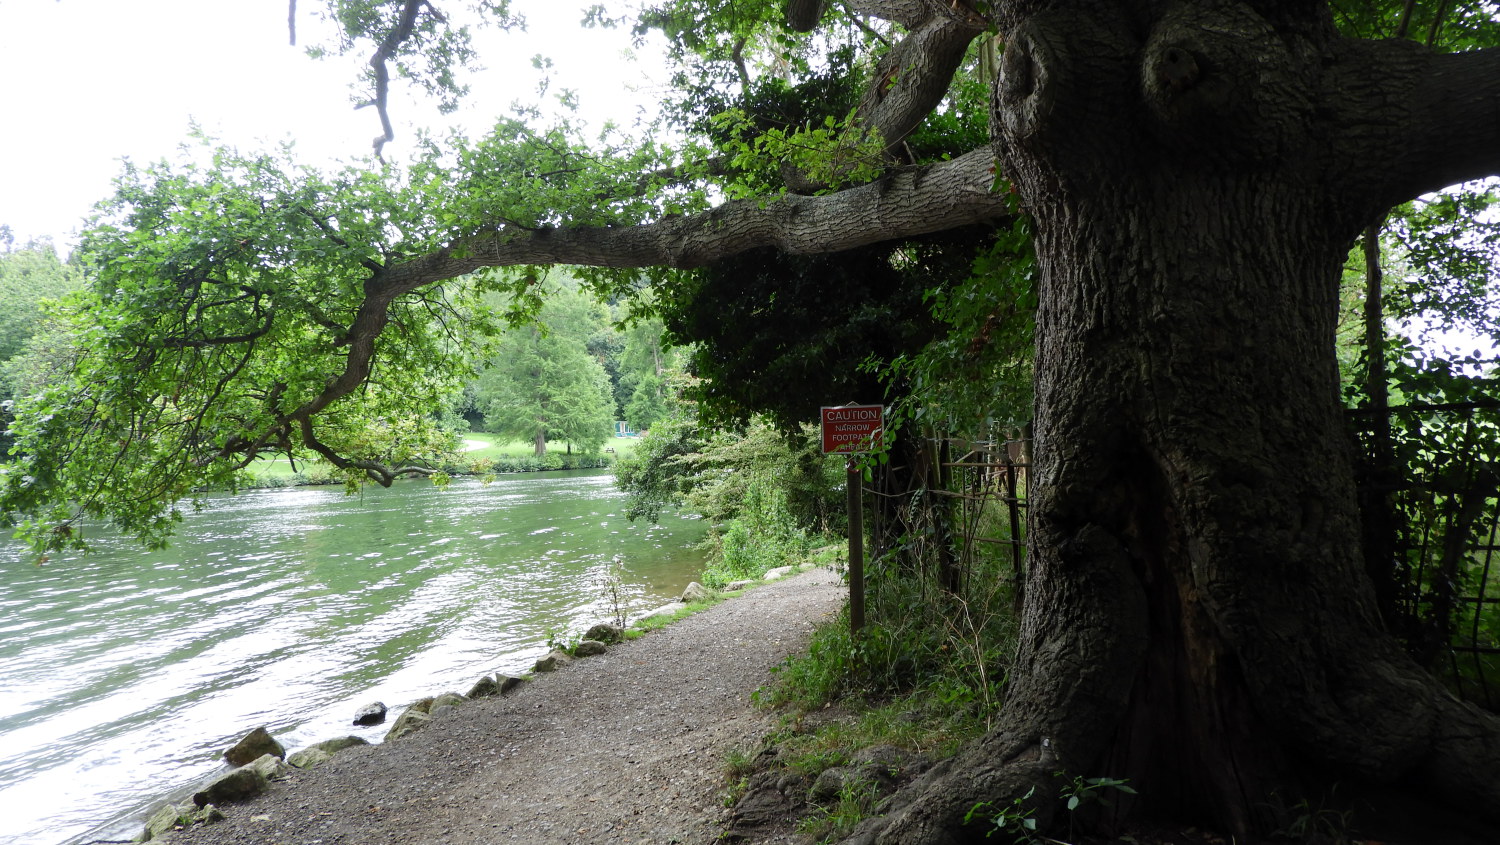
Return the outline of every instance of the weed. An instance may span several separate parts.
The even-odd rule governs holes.
[[[1076,815],[1075,811],[1092,801],[1106,807],[1112,807],[1112,801],[1103,794],[1105,790],[1113,789],[1126,794],[1136,794],[1135,789],[1129,786],[1127,780],[1107,777],[1084,778],[1076,775],[1070,777],[1061,789],[1061,797],[1066,799],[1065,805],[1069,813],[1069,839],[1073,838]],[[1068,778],[1065,772],[1056,772],[1057,777]]]
[[[987,837],[999,832],[1011,835],[1013,844],[1024,845],[1031,843],[1052,843],[1056,845],[1067,845],[1061,841],[1044,835],[1038,831],[1038,823],[1032,802],[1037,790],[1033,786],[1026,794],[1012,800],[1009,805],[1000,806],[990,802],[981,802],[972,806],[963,820],[967,824],[977,818],[986,819],[992,823],[992,828],[985,833]],[[1059,791],[1068,814],[1068,840],[1074,839],[1075,812],[1092,802],[1103,806],[1111,806],[1110,799],[1104,794],[1106,790],[1114,789],[1127,794],[1137,794],[1125,779],[1103,777],[1087,778],[1056,772],[1055,776],[1065,780]]]
[[[609,622],[623,629],[626,623],[625,602],[623,592],[623,556],[617,554],[606,564],[600,577],[600,585],[605,603],[610,611]]]
[[[1279,795],[1273,793],[1270,807],[1277,818],[1282,820],[1280,827],[1272,833],[1300,842],[1324,845],[1348,845],[1352,840],[1350,834],[1352,815],[1349,810],[1338,810],[1331,806],[1337,790],[1336,785],[1330,792],[1327,798],[1316,802],[1304,797],[1288,806]]]
[[[754,774],[756,754],[737,747],[729,749],[725,754],[723,768],[727,786],[722,795],[723,806],[731,808],[744,796],[748,789],[750,775]]]
[[[820,844],[836,841],[841,838],[872,812],[878,796],[878,790],[872,781],[860,779],[845,784],[840,790],[836,801],[829,807],[815,807],[811,813],[799,821],[796,828],[797,832],[817,839]]]
[[[549,626],[547,630],[547,647],[549,651],[562,651],[570,655],[574,655],[580,638],[576,636],[569,636],[564,630]]]
[[[755,754],[750,753],[741,748],[731,748],[725,753],[724,770],[726,779],[732,780],[750,775],[755,770]]]
[[[989,802],[982,802],[975,805],[966,813],[963,823],[967,824],[977,818],[987,819],[993,826],[986,833],[986,838],[998,832],[1010,834],[1014,843],[1021,845],[1043,841],[1037,830],[1038,823],[1034,813],[1028,805],[1035,792],[1034,787],[1024,795],[1013,799],[1010,804],[1002,807]]]

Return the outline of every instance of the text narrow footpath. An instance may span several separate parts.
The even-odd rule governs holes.
[[[849,454],[873,451],[879,448],[883,432],[883,406],[825,406],[820,409],[822,440],[822,451],[826,454]]]

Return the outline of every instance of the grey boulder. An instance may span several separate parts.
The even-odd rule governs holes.
[[[286,753],[285,748],[269,734],[265,727],[257,727],[232,747],[225,751],[223,755],[226,761],[235,766],[242,766],[268,754],[278,757],[284,757]]]

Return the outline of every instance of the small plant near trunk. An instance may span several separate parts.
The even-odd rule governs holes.
[[[1033,843],[1050,843],[1054,845],[1069,845],[1066,841],[1052,838],[1039,832],[1033,799],[1037,790],[1033,786],[1026,794],[1014,799],[1007,805],[998,805],[992,802],[981,802],[973,806],[963,818],[966,825],[977,819],[987,819],[993,826],[985,832],[987,837],[1002,833],[1010,836],[1012,842],[1021,845]],[[1113,790],[1132,795],[1137,793],[1125,779],[1102,777],[1086,778],[1059,771],[1053,774],[1064,781],[1058,792],[1068,813],[1068,840],[1074,840],[1076,811],[1092,803],[1106,807],[1113,806],[1106,790]]]
[[[835,842],[842,838],[873,811],[879,794],[875,784],[868,780],[860,779],[849,783],[840,788],[837,800],[829,807],[815,806],[810,814],[800,820],[796,829],[798,833],[815,837],[820,844]]]

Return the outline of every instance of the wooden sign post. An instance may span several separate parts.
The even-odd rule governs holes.
[[[879,449],[883,436],[883,406],[848,405],[844,406],[825,406],[820,409],[822,441],[822,451],[826,454],[847,454],[846,474],[849,533],[849,578],[851,631],[856,637],[864,625],[864,569],[862,510],[862,474],[855,456]]]

